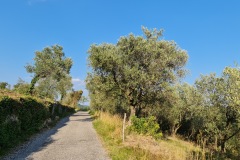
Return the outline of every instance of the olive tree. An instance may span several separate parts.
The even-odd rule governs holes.
[[[31,81],[30,90],[29,88],[29,93],[32,94],[35,87],[35,84],[38,83],[38,89],[40,92],[43,91],[43,95],[47,94],[51,97],[54,97],[54,94],[57,93],[61,95],[61,99],[66,95],[66,91],[70,89],[71,89],[72,86],[70,74],[70,70],[72,66],[72,61],[70,58],[66,58],[62,47],[58,45],[54,45],[54,46],[44,48],[42,51],[39,51],[35,52],[34,64],[32,65],[28,64],[25,68],[26,68],[27,72],[33,74],[33,78]]]
[[[89,50],[89,64],[92,69],[92,73],[89,74],[87,81],[89,87],[90,95],[94,93],[97,97],[97,94],[109,95],[107,99],[113,96],[115,100],[120,99],[115,103],[126,105],[130,111],[130,116],[138,115],[144,103],[153,103],[153,101],[160,101],[156,95],[163,94],[168,86],[174,84],[177,80],[185,75],[184,67],[187,61],[188,56],[185,50],[180,49],[174,41],[168,41],[161,39],[162,34],[162,30],[149,30],[143,26],[142,28],[144,36],[136,36],[132,34],[120,38],[116,44],[109,44],[105,43],[98,45],[92,45]],[[147,101],[151,98],[151,102]]]
[[[198,80],[196,82],[196,86],[203,96],[204,94],[204,110],[202,115],[203,121],[202,131],[208,139],[209,143],[214,142],[216,147],[220,147],[222,152],[225,152],[226,144],[229,141],[240,133],[240,101],[239,97],[240,91],[240,72],[238,68],[234,68],[226,67],[223,72],[222,76],[218,77],[214,74],[207,76],[203,76]]]

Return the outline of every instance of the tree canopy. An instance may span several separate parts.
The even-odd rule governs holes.
[[[179,134],[188,140],[192,140],[204,148],[207,146],[210,152],[214,151],[217,159],[225,159],[230,157],[232,159],[239,159],[240,147],[240,106],[240,71],[238,67],[226,67],[223,71],[221,76],[217,76],[214,73],[206,76],[202,75],[193,85],[181,82],[186,73],[185,66],[188,59],[187,51],[183,50],[173,41],[167,41],[162,38],[162,30],[150,30],[143,27],[144,36],[136,36],[132,34],[120,38],[116,44],[105,43],[92,45],[89,50],[89,65],[93,71],[88,74],[86,81],[90,97],[90,108],[97,110],[104,110],[113,113],[121,114],[123,112],[127,112],[129,117],[135,115],[138,117],[146,117],[155,116],[161,130],[166,134],[170,134],[174,135]]]
[[[216,146],[220,146],[222,151],[225,152],[225,144],[240,133],[240,106],[239,108],[240,102],[239,96],[240,94],[240,71],[238,68],[234,68],[226,67],[223,72],[222,76],[218,77],[214,74],[207,76],[203,76],[198,80],[196,82],[196,86],[201,94],[203,94],[205,98],[204,101],[204,110],[206,110],[205,115],[202,115],[206,118],[204,124],[203,128],[204,128],[203,132],[210,142],[215,140]]]
[[[33,77],[29,91],[30,94],[33,94],[36,82],[38,85],[38,90],[41,96],[45,96],[50,98],[53,99],[56,95],[60,94],[62,100],[65,95],[66,95],[66,91],[71,89],[72,86],[70,74],[70,70],[72,66],[73,61],[69,58],[66,58],[62,47],[58,45],[54,45],[54,46],[44,48],[42,51],[39,51],[35,52],[34,64],[32,65],[28,64],[26,67],[27,72],[33,74]]]
[[[0,89],[5,89],[10,88],[10,85],[6,82],[0,82]]]
[[[135,36],[132,34],[120,38],[116,45],[112,44],[108,44],[92,45],[89,50],[89,64],[92,68],[93,72],[89,74],[87,81],[88,83],[88,87],[91,96],[95,97],[101,95],[103,99],[99,101],[104,101],[104,95],[111,99],[116,99],[115,104],[125,103],[126,109],[131,109],[131,115],[140,114],[140,110],[145,106],[162,100],[162,96],[167,92],[169,87],[185,75],[184,67],[188,58],[186,51],[180,49],[174,41],[167,41],[159,38],[162,36],[162,30],[149,30],[143,27],[142,29],[145,36]]]

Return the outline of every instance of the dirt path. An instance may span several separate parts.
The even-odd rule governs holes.
[[[18,149],[12,154],[4,158],[4,160],[26,160],[24,159],[31,160],[107,160],[109,159],[100,142],[97,136],[95,131],[92,126],[92,120],[87,112],[78,112],[73,115],[62,120],[53,128],[38,135]]]

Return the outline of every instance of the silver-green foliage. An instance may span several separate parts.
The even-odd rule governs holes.
[[[186,51],[180,49],[174,41],[168,41],[161,39],[162,34],[162,30],[149,30],[143,27],[144,36],[136,36],[132,34],[120,38],[116,44],[109,44],[105,43],[98,45],[92,45],[89,50],[89,64],[92,69],[92,73],[89,74],[87,80],[87,85],[90,92],[91,104],[96,107],[103,107],[109,105],[106,109],[111,110],[111,108],[122,108],[126,110],[131,110],[131,115],[133,115],[147,105],[160,101],[157,96],[165,93],[167,88],[176,82],[177,80],[185,75],[184,67],[188,58]]]
[[[58,45],[54,45],[54,46],[44,48],[42,51],[39,51],[35,52],[34,64],[32,65],[27,65],[26,68],[27,72],[33,74],[33,78],[31,82],[31,85],[29,90],[30,94],[33,94],[35,86],[35,84],[38,84],[37,91],[37,93],[41,96],[47,97],[53,99],[57,95],[61,95],[61,100],[66,95],[66,91],[71,89],[72,86],[70,74],[70,70],[72,66],[72,61],[70,58],[66,58],[62,47]]]
[[[205,136],[210,143],[215,143],[215,147],[220,147],[222,152],[225,152],[226,144],[230,145],[228,142],[233,138],[239,136],[240,132],[240,97],[239,99],[240,91],[240,71],[238,68],[234,68],[226,67],[223,72],[222,76],[218,77],[214,74],[207,76],[203,76],[198,80],[196,82],[196,86],[199,91],[204,95],[204,106],[202,114],[201,114],[203,125],[201,130],[203,135]]]
[[[27,95],[30,87],[30,84],[26,82],[20,78],[19,78],[17,83],[13,86],[13,90],[21,94]]]

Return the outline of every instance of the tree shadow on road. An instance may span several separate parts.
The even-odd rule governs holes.
[[[75,120],[71,120],[69,121],[74,121],[87,122],[92,122],[92,118],[89,117],[87,118]]]
[[[62,127],[66,126],[70,119],[69,120],[69,116],[67,117],[66,117],[61,120],[52,128],[37,134],[32,137],[26,142],[25,143],[18,146],[14,149],[13,148],[13,152],[3,158],[3,160],[25,160],[25,159],[29,160],[33,159],[30,156],[36,152],[38,152],[45,149],[46,147],[47,146],[55,141],[54,139],[53,141],[52,135],[56,134]]]
[[[40,133],[39,133],[28,140],[28,141],[21,145],[15,148],[12,153],[11,153],[5,157],[3,157],[3,160],[25,160],[25,159],[29,160],[33,159],[32,156],[33,154],[41,151],[48,147],[48,146],[56,141],[57,140],[53,139],[53,135],[57,134],[60,130],[62,128],[67,125],[70,121],[86,122],[90,122],[93,120],[92,119],[87,112],[78,112],[78,113],[64,118],[57,123],[53,128],[46,130]]]

